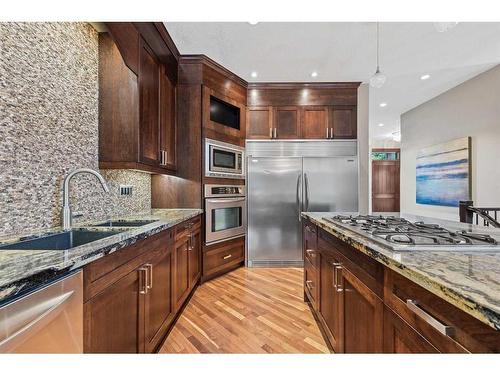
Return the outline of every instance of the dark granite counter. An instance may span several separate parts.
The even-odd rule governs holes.
[[[112,253],[157,233],[172,227],[177,224],[203,213],[202,209],[155,209],[147,213],[124,217],[114,218],[112,220],[155,220],[155,222],[140,227],[122,228],[126,230],[115,235],[66,250],[0,250],[0,305],[4,304],[65,274],[79,268],[108,254]],[[14,237],[0,238],[0,246],[22,240],[41,237],[53,233],[61,232],[61,228],[52,228],[51,230]],[[83,228],[87,230],[104,231],[115,230],[118,228],[102,227],[95,227],[96,223],[87,223],[74,229]]]
[[[481,321],[500,331],[500,251],[424,251],[394,251],[369,238],[371,235],[362,236],[323,219],[323,217],[332,216],[339,213],[302,213],[306,217],[323,229],[388,267],[428,290]],[[426,219],[426,221],[450,227],[468,229],[470,225],[435,219]],[[421,216],[401,215],[411,221],[423,220]],[[485,231],[500,235],[500,230],[484,228]]]

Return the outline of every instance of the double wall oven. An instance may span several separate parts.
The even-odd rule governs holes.
[[[207,184],[204,188],[206,221],[205,236],[207,245],[243,236],[245,235],[247,222],[246,215],[246,207],[245,186],[241,185],[219,185]]]

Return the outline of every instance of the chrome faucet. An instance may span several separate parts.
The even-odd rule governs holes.
[[[62,211],[63,231],[71,230],[72,224],[72,212],[70,207],[69,198],[69,184],[72,177],[78,174],[83,173],[88,173],[93,175],[98,178],[105,192],[109,194],[109,189],[103,176],[98,172],[94,170],[87,168],[79,168],[71,172],[65,177],[63,185],[63,207]]]

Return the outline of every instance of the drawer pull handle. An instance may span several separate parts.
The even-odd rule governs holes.
[[[230,254],[223,257],[224,260],[228,259],[232,257],[232,254]]]
[[[418,306],[417,301],[412,300],[407,298],[406,304],[409,309],[418,316],[442,334],[446,336],[452,336],[454,333],[454,329],[452,326],[448,326],[443,324],[435,318]]]
[[[341,273],[343,268],[340,263],[335,265],[334,270],[335,288],[337,292],[343,292],[342,283],[342,281],[338,282],[340,281],[338,280],[339,274],[341,277]],[[342,278],[340,279],[342,280]]]
[[[307,249],[306,252],[306,253],[312,257],[316,257],[315,251],[311,249]]]

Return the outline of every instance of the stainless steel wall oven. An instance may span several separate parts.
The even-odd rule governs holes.
[[[246,207],[245,186],[239,185],[213,185],[209,184],[205,186],[205,205],[206,219],[205,242],[209,244],[243,236],[246,232]]]

